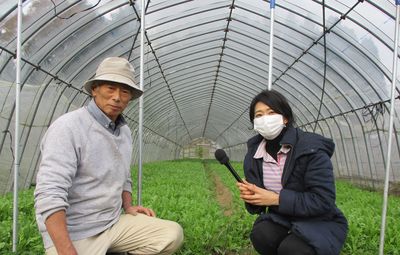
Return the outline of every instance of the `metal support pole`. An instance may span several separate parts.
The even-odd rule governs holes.
[[[383,199],[383,205],[381,219],[380,241],[379,250],[379,254],[382,255],[384,254],[384,244],[386,224],[387,205],[389,184],[389,175],[391,164],[391,155],[393,134],[394,110],[395,90],[396,86],[397,74],[397,67],[398,45],[398,32],[399,24],[400,4],[400,0],[395,0],[396,8],[396,18],[394,38],[393,68],[392,73],[392,81],[391,100],[390,113],[389,124],[388,145],[386,161],[385,176],[385,181]]]
[[[142,204],[142,173],[143,141],[143,103],[144,93],[139,99],[139,130],[138,137],[139,147],[138,170],[138,181],[137,186],[138,184],[137,197],[137,204],[140,205]],[[145,0],[141,0],[141,24],[140,47],[140,89],[143,90],[144,86],[144,50],[145,28]]]
[[[274,25],[274,16],[275,4],[275,0],[271,0],[270,3],[270,34],[269,61],[268,80],[268,90],[271,90],[272,84],[272,70],[273,64],[272,66],[273,58],[273,41],[274,35],[273,37]]]
[[[15,137],[14,150],[15,153],[14,158],[14,173],[13,196],[13,225],[12,248],[12,252],[17,252],[18,230],[18,187],[19,165],[19,127],[20,99],[20,95],[21,85],[20,81],[21,57],[21,44],[22,6],[22,0],[18,0],[17,28],[17,42],[16,65],[16,90],[15,113],[15,130],[14,139]]]

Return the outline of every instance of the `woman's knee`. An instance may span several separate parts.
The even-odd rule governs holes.
[[[262,225],[264,224],[258,224],[254,226],[250,234],[250,239],[253,245],[258,252],[262,246],[266,245],[266,241],[268,237],[267,237]]]
[[[284,238],[288,235],[288,229],[276,223],[266,220],[262,221],[259,221],[255,223],[252,230],[250,234],[250,239],[253,245],[257,252],[261,254],[277,254],[277,250],[279,245]]]
[[[257,252],[261,254],[276,254],[277,249],[281,241],[287,234],[287,229],[284,227],[269,221],[262,221],[255,224],[250,235],[250,239],[253,245]]]
[[[300,238],[293,234],[290,234],[282,241],[278,248],[278,254],[281,255],[290,255],[294,254],[301,255],[314,255],[316,254],[313,248],[306,242]]]

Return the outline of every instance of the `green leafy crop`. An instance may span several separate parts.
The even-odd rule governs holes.
[[[245,209],[235,185],[236,181],[224,166],[213,160],[204,161],[198,160],[181,160],[177,161],[167,161],[144,164],[142,180],[142,204],[155,210],[158,217],[176,221],[184,228],[185,242],[177,254],[194,254],[198,255],[219,254],[233,255],[231,254],[251,255],[256,254],[252,247],[248,236],[256,216],[248,214]],[[337,205],[345,214],[349,222],[349,233],[341,255],[378,254],[382,201],[382,194],[375,192],[365,191],[354,187],[347,182],[337,181]],[[33,200],[33,189],[19,192],[19,207],[18,254],[45,254],[35,220]],[[400,197],[389,197],[385,246],[385,254],[400,255],[399,243],[400,242]],[[12,193],[0,198],[0,254],[12,254]],[[136,197],[137,168],[133,168],[132,173],[134,197]],[[233,167],[242,175],[242,164],[233,162]]]

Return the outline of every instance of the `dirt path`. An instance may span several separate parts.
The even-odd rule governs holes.
[[[230,189],[222,182],[221,178],[215,171],[211,169],[207,162],[203,162],[203,165],[206,172],[207,176],[212,183],[211,186],[215,193],[216,199],[220,206],[223,211],[223,214],[228,217],[232,216],[234,212],[233,196]],[[229,255],[255,255],[257,254],[251,246],[247,247],[244,247],[238,251],[233,251],[225,250],[221,253],[221,251],[214,251],[209,254],[217,255],[222,254]]]
[[[231,192],[222,182],[221,179],[216,173],[212,172],[211,175],[213,182],[215,186],[216,198],[222,208],[223,208],[225,217],[226,216],[231,216],[233,212],[233,200]]]
[[[207,163],[208,162],[203,162],[203,165],[206,171],[208,178],[212,181],[214,190],[215,190],[216,199],[223,210],[223,214],[226,216],[231,216],[233,213],[233,198],[231,192],[223,183],[219,175],[214,172]]]

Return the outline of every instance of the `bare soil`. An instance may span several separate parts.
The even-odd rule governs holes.
[[[216,198],[218,202],[223,209],[223,214],[226,216],[231,216],[233,212],[233,200],[231,192],[222,182],[220,177],[216,174],[212,172],[211,174],[210,174],[215,187]]]

